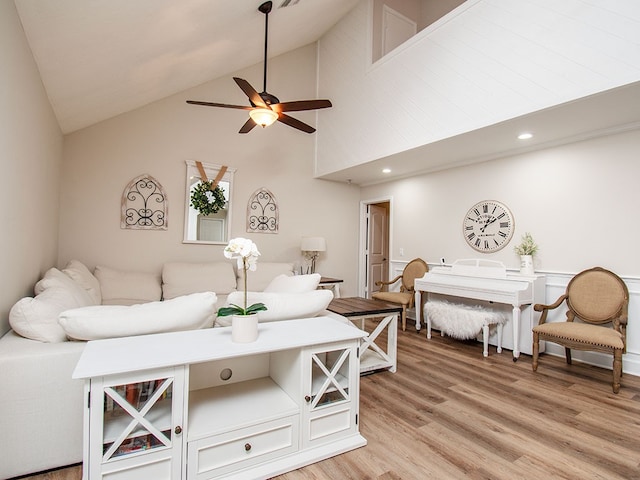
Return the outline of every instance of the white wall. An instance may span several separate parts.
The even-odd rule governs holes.
[[[0,70],[0,184],[0,274],[0,333],[8,330],[8,313],[12,305],[21,297],[33,295],[33,285],[45,270],[54,265],[57,257],[58,233],[59,170],[62,157],[62,136],[53,113],[15,9],[14,1],[0,0],[0,56],[2,63]]]
[[[92,267],[99,264],[124,269],[159,272],[164,261],[226,261],[222,253],[223,246],[183,244],[185,192],[185,163],[187,159],[225,165],[237,169],[233,189],[232,236],[247,236],[256,242],[264,261],[301,261],[300,240],[303,235],[325,236],[327,240],[327,252],[320,256],[317,270],[326,275],[344,278],[344,293],[355,292],[357,251],[358,187],[312,179],[316,137],[278,123],[264,130],[257,127],[245,136],[237,133],[248,117],[246,111],[186,105],[185,100],[191,99],[243,105],[248,104],[246,97],[229,76],[162,100],[69,135],[65,137],[62,179],[59,264],[63,265],[74,257]],[[147,172],[165,186],[169,201],[168,231],[124,230],[120,228],[120,201],[123,190],[130,180]],[[269,61],[269,91],[283,101],[315,98],[316,62],[316,46],[308,46]],[[268,188],[275,196],[280,207],[280,229],[278,234],[246,234],[246,206],[251,194],[260,187]],[[262,63],[235,75],[247,79],[257,90],[262,91]],[[314,125],[316,112],[302,112],[291,115]]]
[[[547,274],[547,302],[554,302],[574,274],[597,265],[612,270],[627,282],[631,296],[628,333],[628,351],[625,370],[640,376],[640,256],[636,251],[640,228],[635,210],[640,201],[638,152],[640,148],[640,129],[492,161],[364,188],[361,195],[363,201],[386,197],[392,197],[392,215],[391,262],[397,265],[419,256],[431,265],[439,263],[442,256],[448,263],[465,258],[483,258],[501,261],[509,268],[518,270],[519,258],[512,250],[525,232],[530,232],[541,249],[534,259],[535,271]],[[502,201],[510,208],[515,219],[515,234],[510,243],[500,251],[489,254],[478,253],[466,244],[462,232],[463,217],[472,204],[485,199]],[[599,360],[610,369],[610,357]],[[596,357],[584,356],[591,361],[599,361]],[[399,254],[400,248],[404,249],[404,257]]]
[[[391,259],[396,261],[420,256],[432,264],[444,257],[449,262],[459,258],[474,258],[478,256],[501,261],[509,267],[518,268],[519,259],[512,250],[525,232],[531,232],[540,247],[534,266],[539,269],[561,272],[575,272],[596,265],[612,269],[621,275],[640,276],[640,255],[636,254],[640,225],[635,219],[634,209],[640,202],[640,191],[637,187],[640,168],[636,153],[640,150],[640,129],[581,142],[434,173],[362,189],[362,199],[393,196],[393,230]],[[508,247],[491,254],[478,254],[466,244],[462,234],[463,216],[472,205],[483,199],[499,200],[509,207],[515,217],[515,234]],[[404,248],[404,257],[399,256],[399,248]]]
[[[574,0],[566,2],[517,0],[469,0],[439,21],[425,29],[372,67],[370,60],[370,0],[363,0],[320,41],[319,96],[333,99],[334,107],[320,118],[318,133],[318,162],[316,174],[320,176],[374,160],[612,88],[640,80],[640,3],[635,0],[605,1]]]

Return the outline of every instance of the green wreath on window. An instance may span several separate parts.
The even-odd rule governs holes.
[[[212,189],[212,181],[202,181],[193,190],[191,196],[191,206],[203,215],[207,215],[218,212],[220,210],[225,208],[226,201],[223,190],[221,189],[219,185]]]

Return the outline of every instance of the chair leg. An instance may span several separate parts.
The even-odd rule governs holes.
[[[570,365],[572,364],[571,349],[566,347],[565,348],[566,363]]]
[[[539,335],[537,332],[533,332],[532,356],[532,368],[534,372],[537,371],[538,364],[539,348]]]
[[[405,331],[406,329],[406,305],[403,305],[402,316],[402,330]]]
[[[622,351],[618,349],[614,350],[613,369],[613,393],[616,394],[620,391],[620,384],[622,372]]]

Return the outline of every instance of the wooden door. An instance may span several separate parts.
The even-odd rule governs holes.
[[[386,281],[388,278],[389,230],[389,202],[368,205],[368,221],[367,244],[368,255],[367,270],[367,297],[370,299],[372,294],[380,290],[376,283],[378,281]]]

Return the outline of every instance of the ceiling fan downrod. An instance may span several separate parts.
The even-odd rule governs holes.
[[[268,20],[269,14],[272,9],[272,1],[266,1],[260,5],[258,10],[265,15],[265,29],[264,52],[263,81],[263,94],[267,95],[267,69],[268,37]],[[279,103],[277,102],[272,102],[267,98],[262,97],[268,103]]]

